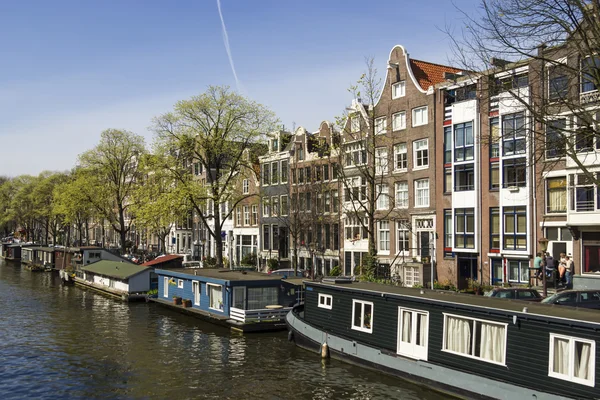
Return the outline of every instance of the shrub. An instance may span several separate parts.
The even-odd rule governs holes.
[[[277,259],[272,258],[267,261],[267,266],[269,271],[273,271],[278,269],[279,265],[279,263]]]
[[[249,253],[244,256],[241,261],[241,265],[250,266],[256,266],[257,262],[257,257],[255,253]]]
[[[341,274],[341,270],[340,266],[334,266],[331,270],[329,274],[331,276],[340,276]]]

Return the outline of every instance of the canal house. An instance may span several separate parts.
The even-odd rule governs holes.
[[[75,277],[75,283],[113,295],[120,297],[124,300],[141,300],[145,298],[145,293],[149,291],[151,287],[151,276],[154,269],[124,261],[115,261],[101,260],[85,266],[81,268],[81,277]]]
[[[284,317],[302,294],[302,282],[281,279],[281,277],[250,271],[237,271],[226,269],[181,269],[171,270],[157,269],[158,281],[158,295],[155,301],[181,309],[185,307],[187,311],[201,318],[245,332],[254,331],[285,330]]]
[[[597,344],[600,330],[600,315],[597,311],[440,291],[407,288],[363,282],[330,282],[306,282],[305,305],[297,307],[286,317],[291,337],[300,347],[406,378],[456,395],[477,398],[523,399],[528,398],[600,398]]]

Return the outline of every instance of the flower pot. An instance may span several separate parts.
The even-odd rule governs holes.
[[[193,305],[192,304],[191,300],[187,299],[182,301],[182,306],[185,308],[189,308]]]
[[[173,300],[173,304],[176,305],[181,305],[182,303],[182,298],[180,297],[174,297]]]

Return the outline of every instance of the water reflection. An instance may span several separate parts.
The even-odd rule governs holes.
[[[408,399],[439,399],[438,394],[368,370],[331,360],[323,361],[316,355],[297,348],[288,342],[286,333],[242,335],[156,305],[143,303],[127,304],[75,287],[62,286],[57,276],[50,273],[33,273],[17,265],[0,263],[0,383],[0,399],[38,398],[43,399],[89,398],[132,399],[160,398],[179,399],[377,399],[397,398]]]

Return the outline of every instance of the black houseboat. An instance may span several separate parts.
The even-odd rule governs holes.
[[[600,398],[596,380],[598,370],[596,342],[600,337],[600,315],[597,311],[419,289],[404,288],[365,282],[333,282],[306,282],[305,305],[293,309],[286,318],[290,339],[303,348],[357,364],[378,369],[459,396],[470,398],[525,399]]]

